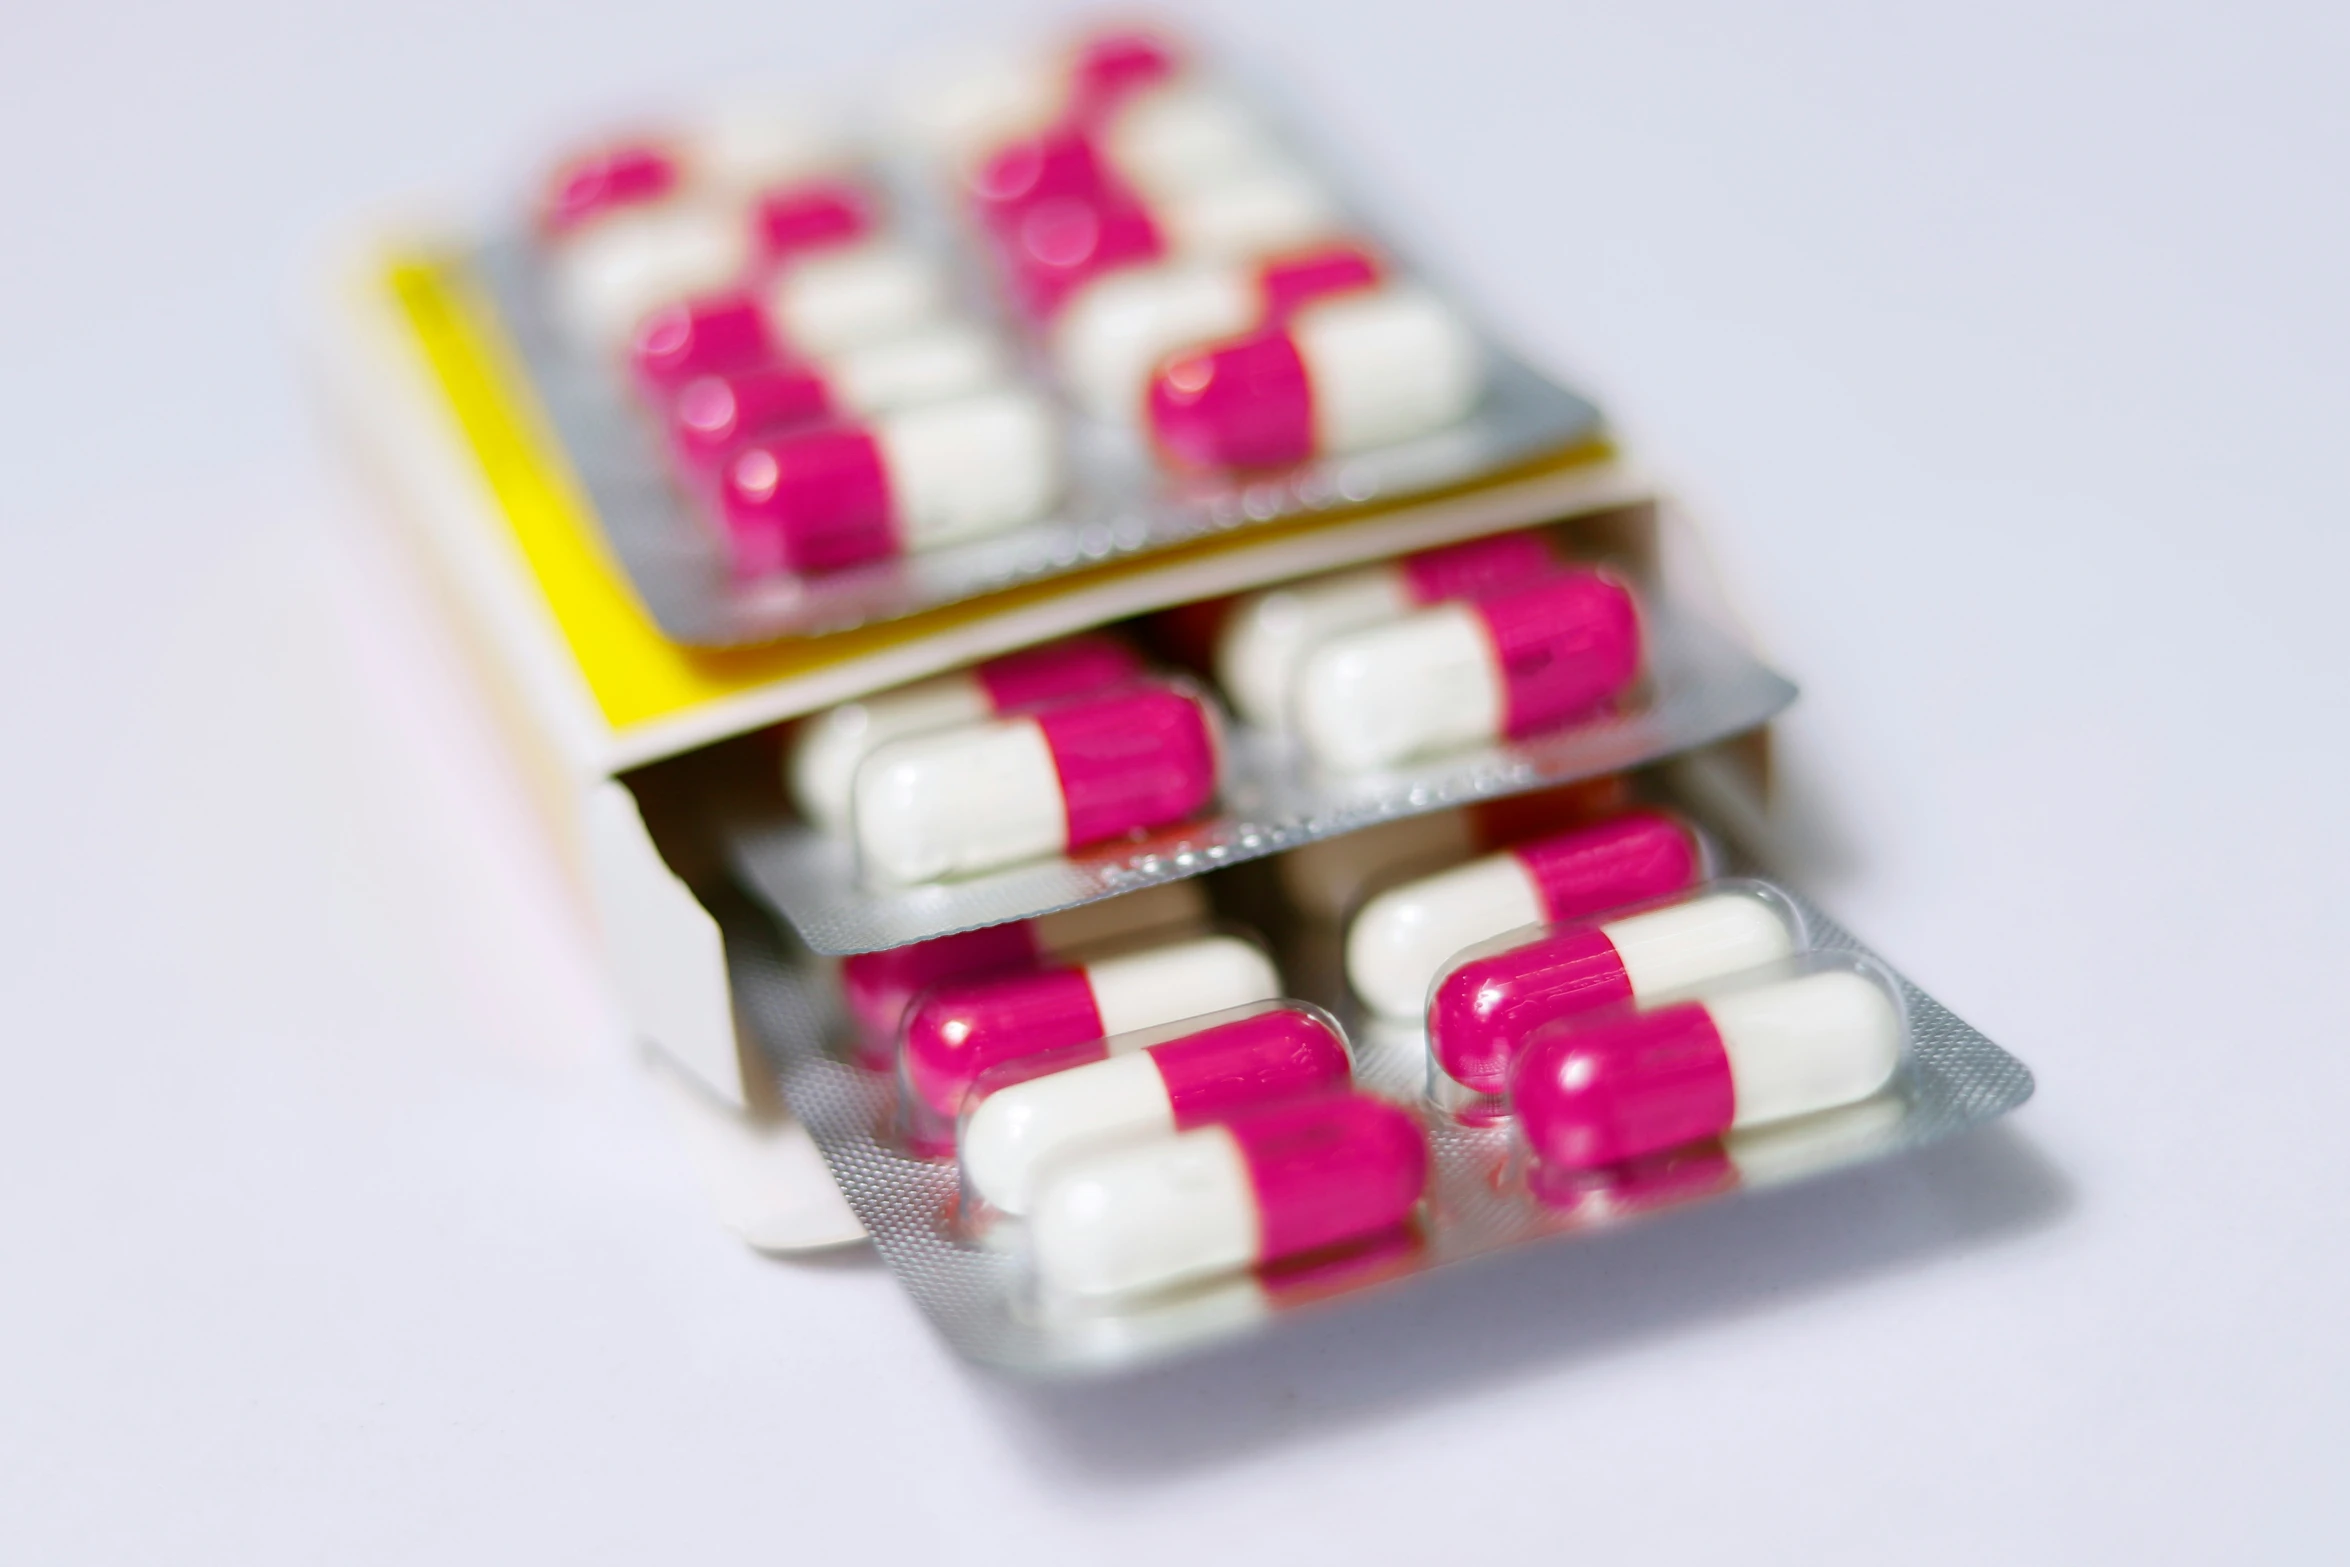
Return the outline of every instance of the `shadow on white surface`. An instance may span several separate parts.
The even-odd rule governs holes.
[[[1073,1468],[1110,1484],[1148,1484],[1255,1458],[1264,1451],[1403,1416],[1422,1405],[1597,1362],[1812,1296],[2019,1239],[2062,1223],[2076,1200],[2068,1179],[2013,1126],[2001,1123],[1898,1161],[1565,1243],[1419,1277],[1396,1293],[1303,1315],[1232,1348],[1107,1384],[1028,1386],[995,1380],[986,1386],[1016,1444],[1037,1462]]]

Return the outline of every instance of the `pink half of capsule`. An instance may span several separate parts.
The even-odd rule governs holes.
[[[1640,671],[1642,640],[1636,604],[1629,590],[1608,572],[1580,569],[1555,573],[1528,586],[1495,590],[1467,600],[1487,636],[1503,696],[1503,734],[1513,739],[1535,734],[1587,713],[1630,687]]]
[[[664,149],[648,144],[623,144],[594,152],[563,165],[552,179],[541,207],[541,228],[555,237],[570,233],[608,212],[658,201],[676,189],[681,178],[677,163]]]
[[[980,1078],[957,1144],[966,1180],[981,1198],[1008,1213],[1024,1212],[1037,1171],[1077,1146],[1187,1131],[1262,1107],[1345,1088],[1351,1080],[1350,1057],[1336,1026],[1306,1007],[1280,1006],[1131,1050],[1115,1038],[1030,1058]]]
[[[1214,798],[1219,770],[1217,741],[1213,724],[1197,699],[1170,686],[1140,686],[1112,695],[1071,701],[1036,714],[1035,720],[1050,751],[1066,818],[1066,848],[1078,848],[1190,818]]]
[[[1107,273],[1164,259],[1169,247],[1160,227],[1141,200],[1114,183],[1093,194],[1059,193],[1029,202],[999,225],[999,250],[1016,305],[1033,321],[1051,321],[1083,286]]]
[[[639,325],[631,344],[631,359],[640,382],[658,397],[699,377],[737,374],[783,361],[786,348],[756,295],[748,290],[732,290],[665,305],[649,313]]]
[[[1415,605],[1425,606],[1507,589],[1550,576],[1559,564],[1549,540],[1539,532],[1523,531],[1489,536],[1409,554],[1394,564],[1407,595]]]
[[[1144,30],[1122,29],[1097,33],[1080,42],[1071,65],[1069,115],[1074,122],[1090,123],[1141,89],[1169,80],[1183,68],[1179,50],[1165,38]]]
[[[1327,1095],[1246,1113],[1223,1123],[1072,1158],[1048,1173],[1030,1221],[1030,1245],[1040,1279],[1049,1290],[1083,1296],[1109,1297],[1149,1291],[1359,1241],[1406,1223],[1425,1192],[1430,1166],[1426,1140],[1416,1119],[1399,1107],[1357,1092]]]
[[[681,465],[689,475],[710,475],[741,442],[749,438],[825,421],[836,413],[828,380],[816,367],[805,363],[771,362],[724,374],[702,376],[685,383],[671,404],[671,437]]]
[[[721,484],[720,509],[737,577],[754,579],[786,572],[817,573],[886,558],[901,552],[888,471],[875,435],[864,426],[842,423],[752,441],[728,461]]]
[[[1452,1079],[1480,1093],[1502,1093],[1512,1067],[1536,1031],[1566,1019],[1627,1003],[1638,1003],[1785,959],[1795,951],[1797,935],[1781,906],[1749,887],[1708,893],[1598,923],[1569,926],[1500,952],[1470,957],[1440,977],[1428,1008],[1428,1039],[1435,1063]]]
[[[1384,280],[1384,268],[1376,254],[1363,245],[1345,242],[1270,257],[1259,265],[1258,287],[1263,303],[1263,324],[1281,323],[1306,305],[1334,295],[1378,286]]]
[[[766,191],[756,201],[751,218],[761,258],[773,262],[869,238],[878,228],[871,200],[861,185],[837,179],[818,179],[794,183]]]
[[[1852,970],[1830,969],[1634,1014],[1561,1021],[1530,1038],[1512,1080],[1513,1108],[1530,1146],[1542,1161],[1565,1170],[1609,1166],[1726,1133],[1858,1102],[1882,1090],[1898,1069],[1901,1046],[1900,1013],[1878,982]]]
[[[908,1006],[919,993],[948,981],[1026,969],[1036,964],[1042,954],[1029,921],[1017,921],[958,933],[889,950],[851,955],[842,960],[839,973],[843,996],[860,1041],[860,1059],[870,1065],[894,1043]]]

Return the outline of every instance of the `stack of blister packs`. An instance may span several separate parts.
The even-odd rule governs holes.
[[[1590,401],[1543,376],[1423,273],[1259,83],[1170,34],[1118,27],[920,73],[869,123],[749,101],[593,143],[554,165],[527,212],[463,263],[532,412],[513,427],[556,453],[619,604],[582,620],[512,489],[500,493],[582,668],[607,655],[596,628],[637,615],[693,692],[664,707],[590,671],[620,775],[678,873],[723,929],[732,1015],[886,1260],[957,1349],[1036,1372],[1130,1365],[1452,1263],[1915,1148],[2021,1103],[2030,1076],[1788,887],[1754,877],[1741,836],[1762,798],[1765,726],[1795,693],[1728,632],[1679,521],[1632,484]]]

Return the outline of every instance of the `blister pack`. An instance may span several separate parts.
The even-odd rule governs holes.
[[[1266,591],[1179,617],[1233,711],[1188,676],[1152,667],[1128,638],[1073,638],[819,715],[801,725],[786,765],[800,814],[774,807],[736,824],[729,841],[740,877],[819,953],[870,951],[1063,909],[1475,801],[1498,800],[1638,767],[1758,726],[1793,699],[1793,687],[1627,564],[1574,558],[1554,535],[1537,530],[1490,537]]]
[[[1260,937],[1205,923],[1204,900],[1159,904],[1121,929],[1010,927],[828,964],[745,901],[728,906],[727,942],[745,1017],[884,1258],[950,1344],[975,1360],[1042,1375],[1109,1372],[1203,1346],[1457,1262],[1784,1183],[1926,1145],[2023,1103],[2033,1086],[2025,1068],[1892,969],[1798,893],[1753,878],[1707,879],[1724,854],[1671,798],[1584,797],[1600,814],[1461,862],[1470,828],[1436,862],[1366,840],[1345,927],[1301,910],[1330,867],[1244,866],[1205,877],[1212,903],[1254,922]]]
[[[1113,28],[934,74],[879,123],[742,103],[588,147],[549,173],[529,219],[480,249],[476,266],[546,417],[638,595],[670,638],[709,647],[829,631],[899,616],[1235,529],[1428,495],[1605,450],[1597,409],[1521,361],[1422,272],[1264,91],[1162,30]]]

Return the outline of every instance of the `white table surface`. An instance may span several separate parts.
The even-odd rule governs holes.
[[[956,1364],[872,1262],[765,1262],[715,1227],[430,624],[327,477],[290,364],[286,299],[320,236],[382,195],[489,190],[589,110],[769,60],[784,80],[857,79],[964,14],[950,5],[483,7],[431,0],[402,6],[34,11],[13,19],[0,300],[0,443],[13,515],[0,536],[0,709],[10,721],[0,968],[12,1037],[0,1127],[0,1558],[13,1562],[738,1561],[2319,1561],[2350,1549],[2346,1232],[2345,572],[2350,570],[2350,53],[2337,7],[1223,5],[1221,30],[1294,65],[1303,95],[1393,188],[1395,212],[1540,354],[1585,378],[1700,510],[1765,646],[1806,688],[1786,732],[1812,890],[2040,1074],[2040,1097],[2008,1126],[1908,1162],[1484,1269],[1126,1384],[1038,1393]]]

